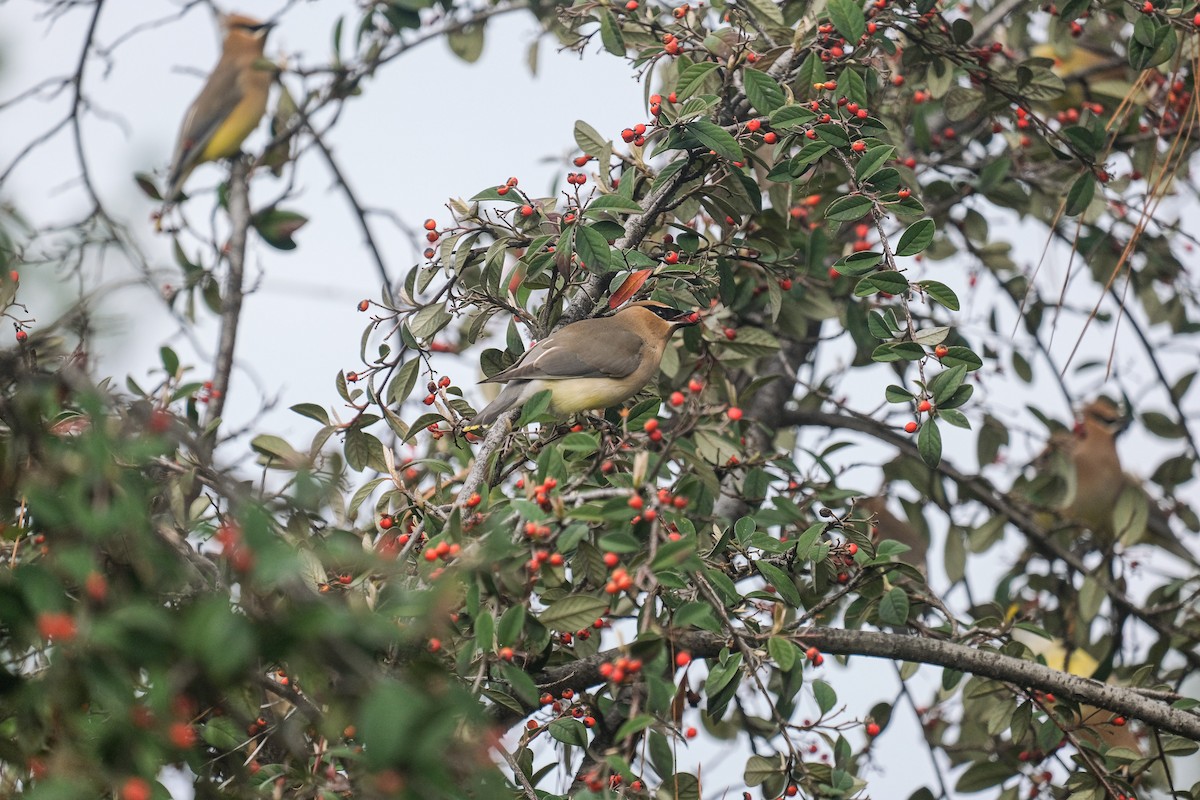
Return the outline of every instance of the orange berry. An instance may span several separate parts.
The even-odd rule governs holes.
[[[918,424],[914,421],[909,421],[911,422],[906,423],[904,427],[905,432],[912,434],[916,432],[918,428]]]
[[[730,420],[735,422],[741,420],[744,412],[741,408],[734,406],[728,409],[726,413],[727,416]]]

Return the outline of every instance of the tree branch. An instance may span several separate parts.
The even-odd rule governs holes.
[[[231,231],[226,253],[228,266],[221,307],[221,325],[218,348],[205,424],[210,426],[221,417],[229,387],[235,352],[238,326],[243,299],[244,268],[247,241],[251,218],[249,202],[249,161],[239,156],[232,163],[229,180],[228,209]]]
[[[1158,730],[1200,742],[1200,715],[1174,708],[1167,703],[1144,696],[1135,688],[1117,686],[1055,670],[1041,664],[1004,655],[994,650],[912,635],[799,625],[786,631],[788,637],[807,646],[814,646],[826,654],[850,656],[857,655],[940,666],[1034,690],[1051,693],[1140,720]],[[599,671],[601,665],[620,656],[619,650],[608,650],[567,665],[553,668],[533,677],[540,690],[558,696],[565,688],[580,691],[605,682]],[[730,638],[703,631],[690,631],[671,636],[673,647],[688,651],[695,658],[712,658],[731,645]],[[510,710],[497,707],[495,713],[502,721],[512,725],[518,719]],[[745,631],[743,637],[763,645],[769,635]]]

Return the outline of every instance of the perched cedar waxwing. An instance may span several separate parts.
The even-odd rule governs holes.
[[[176,200],[192,170],[201,163],[231,157],[237,153],[242,143],[258,125],[265,113],[273,75],[271,71],[258,66],[257,62],[263,58],[266,35],[273,25],[240,15],[222,16],[221,25],[225,34],[222,55],[201,92],[192,104],[183,120],[168,177],[168,188],[163,197],[167,206]]]
[[[1126,428],[1129,422],[1113,402],[1100,397],[1083,408],[1080,421],[1071,433],[1063,432],[1051,437],[1048,451],[1062,453],[1069,460],[1068,492],[1056,511],[1064,521],[1078,523],[1091,531],[1100,547],[1108,550],[1118,540],[1126,546],[1141,543],[1155,545],[1198,567],[1197,556],[1181,542],[1172,530],[1167,515],[1152,501],[1136,478],[1123,472],[1116,445],[1116,436]],[[1130,511],[1121,515],[1126,521],[1118,531],[1115,511],[1122,505]]]
[[[540,391],[549,390],[551,394],[550,411],[560,416],[619,404],[638,392],[656,376],[669,338],[676,328],[696,324],[695,314],[652,301],[632,303],[610,317],[586,319],[566,325],[526,351],[514,365],[481,382],[508,383],[498,396],[471,421],[469,428],[491,424],[503,413],[524,403]]]
[[[1132,723],[1115,724],[1116,714],[1107,710],[1087,705],[1079,705],[1078,727],[1073,731],[1076,736],[1098,747],[1102,743],[1106,748],[1121,747],[1145,755]],[[1040,656],[1049,668],[1086,678],[1092,677],[1099,668],[1099,662],[1083,649],[1073,649],[1068,653],[1063,641],[1057,638],[1046,638],[1022,628],[1012,628],[1012,638],[1028,647],[1035,656]]]

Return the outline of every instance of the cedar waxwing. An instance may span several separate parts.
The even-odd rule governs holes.
[[[266,23],[240,15],[225,15],[220,22],[225,34],[222,55],[204,87],[189,109],[182,123],[167,182],[168,188],[163,197],[167,206],[176,200],[192,170],[201,163],[234,156],[247,136],[257,127],[265,113],[273,73],[257,64],[263,58],[266,35],[274,23]]]
[[[1126,545],[1143,543],[1155,545],[1198,567],[1197,556],[1177,538],[1166,515],[1145,492],[1139,481],[1123,471],[1116,446],[1116,436],[1126,428],[1129,422],[1113,402],[1101,397],[1083,408],[1080,421],[1071,433],[1063,432],[1053,435],[1047,450],[1048,454],[1061,453],[1069,463],[1066,496],[1057,508],[1058,515],[1066,522],[1078,523],[1091,531],[1098,545],[1106,550],[1118,541]],[[1124,506],[1122,515],[1127,521],[1118,522],[1115,518],[1118,506]]]
[[[470,422],[469,429],[490,424],[507,411],[523,404],[539,392],[549,390],[551,394],[550,411],[560,417],[591,409],[612,407],[633,396],[656,376],[669,338],[676,328],[696,324],[696,314],[651,301],[641,301],[629,305],[610,317],[586,319],[566,325],[526,351],[514,365],[481,382],[508,383],[499,395]]]

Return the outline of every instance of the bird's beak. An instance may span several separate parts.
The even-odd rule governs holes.
[[[695,325],[700,322],[700,316],[697,311],[682,310],[675,316],[667,320],[678,327],[686,327]]]

